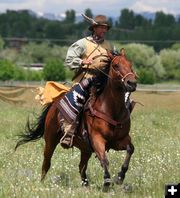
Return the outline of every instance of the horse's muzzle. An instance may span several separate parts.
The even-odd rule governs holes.
[[[125,87],[126,91],[130,92],[134,92],[135,91],[137,86],[137,82],[136,81],[132,81],[128,80],[125,84]]]

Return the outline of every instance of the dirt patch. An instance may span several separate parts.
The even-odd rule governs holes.
[[[142,102],[141,103],[145,106],[143,107],[139,105],[136,105],[137,110],[144,108],[149,110],[150,108],[153,109],[158,109],[162,108],[167,109],[173,109],[178,111],[180,108],[180,92],[144,92],[136,91],[136,92],[132,94],[131,98],[132,98],[136,101]]]

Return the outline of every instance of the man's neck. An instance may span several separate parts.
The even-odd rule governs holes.
[[[102,43],[104,40],[104,38],[100,38],[96,35],[92,35],[93,39],[96,43]]]

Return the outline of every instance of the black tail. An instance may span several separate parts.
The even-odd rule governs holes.
[[[35,141],[39,139],[43,136],[44,133],[45,123],[46,116],[48,112],[50,107],[51,107],[51,104],[47,104],[49,105],[45,106],[40,116],[38,117],[36,122],[34,123],[30,123],[29,118],[26,125],[25,132],[23,134],[19,135],[20,139],[17,143],[15,147],[15,150],[21,145],[31,141]]]

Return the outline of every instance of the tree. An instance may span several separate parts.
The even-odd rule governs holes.
[[[125,29],[134,29],[134,19],[135,21],[134,12],[132,11],[127,9],[123,9],[121,12],[121,14],[119,18],[119,21],[118,26]]]
[[[69,23],[75,23],[76,16],[76,12],[73,10],[67,10],[66,12],[66,16],[64,22]]]
[[[152,21],[148,20],[141,15],[139,14],[137,14],[134,18],[134,25],[140,27],[146,27],[151,26],[151,22]]]
[[[84,13],[85,13],[85,15],[91,18],[93,18],[93,15],[91,9],[87,8]],[[85,18],[84,21],[86,21]]]
[[[175,17],[173,15],[169,14],[166,15],[166,14],[161,11],[160,12],[156,12],[155,16],[154,25],[157,26],[161,27],[162,26],[168,27],[174,25],[175,23]]]

